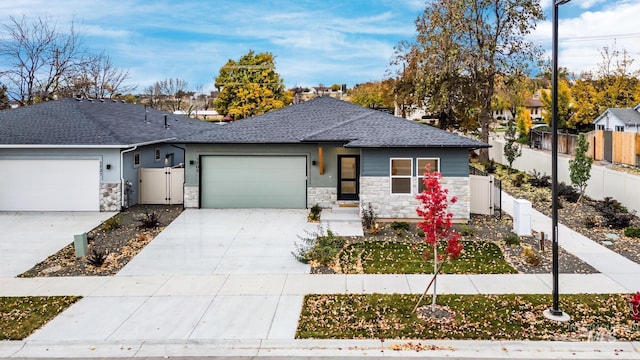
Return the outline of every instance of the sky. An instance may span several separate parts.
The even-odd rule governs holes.
[[[394,47],[401,41],[415,38],[415,20],[425,8],[424,0],[173,0],[106,0],[98,1],[76,0],[0,0],[0,24],[6,24],[9,16],[47,17],[61,29],[68,29],[72,22],[82,35],[84,46],[94,53],[106,52],[116,67],[130,71],[130,84],[137,85],[136,94],[155,82],[169,78],[178,78],[188,82],[190,90],[211,91],[219,69],[230,59],[236,60],[249,51],[273,53],[277,71],[283,79],[286,87],[346,84],[350,87],[360,83],[382,80],[389,69]],[[626,49],[635,60],[634,67],[640,66],[640,29],[635,22],[640,10],[640,0],[574,0],[560,7],[559,38],[559,65],[575,72],[594,70],[602,59],[599,52],[603,47]],[[545,49],[545,58],[550,58],[551,38],[551,7],[554,0],[540,0],[547,20],[539,23],[529,39]]]

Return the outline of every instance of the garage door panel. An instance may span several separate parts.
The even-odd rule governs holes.
[[[202,158],[201,164],[202,178],[202,207],[209,208],[306,208],[306,157],[302,156],[207,156]]]
[[[5,211],[99,211],[100,168],[98,160],[15,160],[0,160],[0,168],[2,172],[0,179],[0,210]]]

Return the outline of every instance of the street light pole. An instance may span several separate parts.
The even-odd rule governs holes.
[[[554,0],[553,13],[552,50],[552,267],[553,285],[552,294],[553,300],[552,307],[544,311],[544,316],[550,319],[563,322],[570,320],[570,316],[559,309],[559,285],[558,236],[558,9],[560,5],[568,3],[571,0]]]

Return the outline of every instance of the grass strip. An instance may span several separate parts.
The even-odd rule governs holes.
[[[344,256],[340,259],[353,263],[360,257],[364,273],[371,274],[418,274],[431,273],[433,269],[433,260],[425,261],[425,251],[428,251],[427,258],[432,260],[431,247],[424,243],[388,242],[365,242],[349,245],[344,253],[353,255]],[[442,269],[442,273],[449,274],[500,274],[517,273],[517,270],[506,262],[499,246],[493,243],[481,241],[463,241],[464,250],[459,258],[445,262]],[[343,269],[355,268],[341,263]]]
[[[630,314],[629,294],[582,294],[561,296],[561,308],[571,316],[571,321],[565,324],[545,319],[542,312],[552,304],[551,295],[438,295],[438,304],[448,306],[456,314],[454,319],[448,323],[421,320],[411,311],[418,299],[419,295],[385,294],[373,294],[367,295],[352,294],[348,295],[306,295],[295,338],[340,339],[434,339],[503,340],[552,340],[581,341],[607,339],[608,335],[620,340],[640,341],[640,323],[632,321]],[[429,297],[424,306],[430,303]]]
[[[23,340],[63,311],[80,299],[80,297],[66,296],[56,296],[52,297],[0,297],[0,340]]]

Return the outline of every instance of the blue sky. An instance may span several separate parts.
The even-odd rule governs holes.
[[[5,23],[9,15],[48,16],[63,30],[73,21],[84,37],[84,44],[96,53],[105,50],[116,66],[129,70],[132,84],[138,84],[137,93],[156,81],[168,78],[179,78],[187,81],[191,91],[201,86],[206,93],[213,89],[213,80],[221,66],[229,59],[236,59],[250,51],[273,53],[276,57],[276,69],[281,75],[287,87],[325,85],[344,82],[350,87],[358,83],[380,80],[384,77],[395,45],[402,40],[411,40],[415,33],[414,21],[424,7],[423,0],[297,0],[293,1],[181,0],[162,1],[148,0],[89,1],[85,0],[0,0],[0,22]],[[560,65],[576,71],[595,69],[601,59],[597,49],[616,43],[618,48],[625,48],[636,61],[635,66],[640,65],[640,31],[636,24],[636,15],[640,13],[640,0],[574,0],[560,8]],[[548,20],[539,24],[530,38],[548,51],[551,39],[551,0],[540,0]]]

